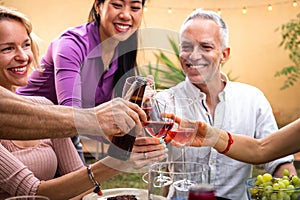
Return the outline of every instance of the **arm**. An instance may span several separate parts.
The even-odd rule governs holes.
[[[56,156],[58,163],[58,169],[61,175],[64,175],[77,170],[83,167],[84,167],[84,165],[72,142],[70,138],[69,137],[67,138],[59,138],[51,139],[52,143],[52,147],[56,155]]]
[[[80,69],[84,59],[85,54],[84,50],[85,48],[82,42],[79,38],[80,36],[75,37],[72,32],[66,32],[64,36],[60,36],[60,38],[54,41],[47,51],[48,51],[43,60],[45,63],[50,62],[47,60],[52,60],[53,62],[54,73],[55,87],[58,104],[61,105],[70,106],[78,108],[82,107],[82,96],[81,74]],[[89,88],[89,90],[93,91],[93,88]],[[94,84],[97,85],[97,83]]]
[[[13,195],[20,195],[20,193],[32,194],[31,190],[32,191],[38,190],[37,189],[40,182],[27,167],[23,165],[23,163],[14,156],[1,144],[0,145],[0,186],[1,190]]]
[[[70,108],[59,107],[51,105],[41,105],[33,103],[7,90],[2,87],[0,87],[0,132],[0,139],[33,139],[55,137],[66,137],[77,134],[75,126],[73,119],[73,110]]]
[[[272,110],[271,106],[269,102],[264,95],[260,98],[258,97],[254,97],[258,100],[257,105],[258,103],[258,108],[256,118],[257,122],[256,124],[255,135],[254,137],[259,139],[267,137],[271,134],[276,132],[277,130],[278,132],[278,127]],[[273,176],[282,177],[283,173],[283,171],[285,168],[289,170],[290,171],[290,175],[297,175],[297,173],[294,164],[293,166],[294,156],[292,155],[285,155],[287,156],[282,156],[269,162],[264,163],[263,165],[265,170],[268,172],[273,174]],[[275,146],[272,147],[275,148]],[[275,154],[276,156],[276,151]]]
[[[161,144],[159,139],[156,138],[143,137],[137,138],[133,148],[133,152],[131,156],[130,161],[122,161],[115,159],[111,157],[107,157],[91,165],[91,169],[98,183],[105,181],[121,172],[127,172],[133,169],[139,169],[144,166],[152,162],[156,161],[160,161],[165,158],[166,153],[164,144]],[[83,168],[60,177],[49,181],[45,181],[41,183],[36,194],[48,196],[50,199],[63,200],[71,198],[89,190],[94,187],[87,174],[87,170],[84,166]],[[148,156],[148,159],[144,159],[143,152],[147,152]]]
[[[230,157],[241,161],[250,163],[255,164],[259,164],[271,161],[278,158],[291,154],[298,152],[300,149],[299,145],[300,141],[300,119],[293,122],[272,134],[260,139],[255,139],[247,136],[232,134],[234,142],[231,146],[230,150],[225,154]],[[197,122],[198,126],[197,133],[195,138],[191,144],[191,146],[211,146],[220,152],[227,148],[228,142],[228,137],[227,132],[219,129],[210,127],[206,124],[201,122]]]
[[[64,200],[76,196],[93,188],[94,186],[90,180],[85,167],[77,164],[78,170],[66,174],[54,179],[45,181],[41,181],[35,177],[33,173],[19,160],[0,144],[0,188],[12,195],[17,195],[34,194],[47,196],[51,199],[60,200]],[[155,138],[137,138],[130,161],[122,161],[109,157],[105,158],[102,160],[92,164],[92,171],[94,174],[96,180],[100,183],[121,172],[126,172],[127,170],[140,168],[154,161],[160,161],[165,158],[166,153],[164,144],[161,144],[159,139]],[[73,145],[71,145],[68,151],[72,150],[74,154],[78,157]],[[69,165],[73,165],[71,156],[68,160],[64,160],[64,162],[69,162]],[[147,161],[144,157],[142,152],[147,152],[148,156]],[[81,162],[79,158],[76,159]],[[57,145],[61,145],[58,142]]]
[[[137,105],[121,99],[116,99],[91,109],[77,109],[72,107],[53,105],[42,105],[28,101],[28,100],[9,91],[0,86],[0,139],[12,139],[27,140],[45,138],[55,138],[68,137],[83,133],[93,135],[123,135],[129,131],[133,126],[141,124],[140,119],[146,122],[146,115]]]

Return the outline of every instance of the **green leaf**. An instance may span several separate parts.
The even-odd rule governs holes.
[[[281,27],[276,28],[275,31],[279,31],[280,29],[281,33],[282,39],[279,44],[279,47],[283,47],[285,50],[289,51],[289,59],[295,64],[287,67],[283,67],[280,71],[275,72],[274,76],[277,77],[282,76],[286,76],[286,79],[283,86],[279,89],[285,89],[291,86],[294,86],[297,81],[300,77],[296,75],[299,74],[300,68],[300,12],[295,19],[292,19],[286,23],[281,25]]]

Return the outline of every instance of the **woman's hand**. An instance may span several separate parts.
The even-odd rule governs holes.
[[[168,153],[167,155],[168,150],[167,150],[165,142],[161,139],[150,137],[137,137],[134,144],[130,159],[131,164],[134,169],[138,169],[143,167],[150,163],[157,161],[161,161],[167,158]]]
[[[181,126],[182,127],[194,128],[195,130],[195,136],[192,141],[189,145],[192,146],[198,147],[205,146],[209,146],[214,147],[214,146],[218,140],[219,134],[219,133],[218,129],[210,127],[207,123],[200,121],[194,121],[186,119],[182,119],[177,116],[173,115],[175,114],[166,113],[165,116],[174,120],[174,122]],[[169,135],[167,135],[164,140],[166,143],[171,142],[171,144],[175,146],[180,147],[182,147],[174,142],[172,142],[172,137]]]
[[[118,159],[108,156],[100,161],[103,164],[114,170],[118,172],[137,172],[145,170],[146,169],[142,169],[142,168],[150,163],[158,161],[161,161],[167,158],[167,154],[168,150],[167,151],[166,145],[163,141],[157,138],[147,137],[137,137],[134,144],[131,154],[130,159],[127,161],[118,160]]]

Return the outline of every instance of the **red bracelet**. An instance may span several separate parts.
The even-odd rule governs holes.
[[[228,137],[229,137],[227,146],[225,150],[221,152],[218,153],[224,154],[227,153],[230,149],[230,148],[234,141],[232,138],[231,134],[228,132],[227,131]]]

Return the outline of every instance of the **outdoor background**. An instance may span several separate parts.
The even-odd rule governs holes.
[[[237,81],[244,82],[255,86],[262,90],[272,105],[279,127],[294,120],[300,116],[300,85],[299,81],[294,87],[282,91],[280,88],[284,83],[285,77],[273,77],[276,72],[284,67],[292,64],[288,56],[288,52],[278,45],[281,40],[281,36],[280,32],[274,30],[293,18],[300,12],[300,0],[297,1],[298,6],[292,7],[293,0],[195,0],[148,0],[146,4],[147,9],[144,13],[142,28],[146,28],[145,35],[141,43],[153,40],[157,41],[161,45],[168,44],[167,38],[169,34],[163,35],[164,32],[172,32],[176,35],[182,23],[188,14],[196,8],[202,8],[211,9],[216,11],[221,10],[221,14],[229,28],[231,52],[231,56],[228,62],[224,65],[223,69],[226,73],[231,72],[231,77],[236,78]],[[42,56],[51,40],[58,36],[62,31],[71,26],[75,26],[86,22],[93,0],[53,0],[49,1],[41,0],[2,0],[1,3],[6,6],[14,7],[26,14],[31,20],[34,26],[34,32],[42,39],[41,48],[41,54]],[[155,63],[156,59],[153,56],[153,49],[141,51],[139,62],[140,67],[146,65],[150,62]],[[146,29],[151,29],[162,30],[160,37],[150,36]],[[247,8],[247,13],[243,15],[242,10],[243,6]],[[272,11],[267,11],[268,4],[272,5]]]
[[[229,61],[224,65],[223,70],[238,81],[250,84],[255,86],[262,90],[272,105],[275,116],[280,127],[300,117],[300,78],[295,86],[281,91],[280,88],[284,83],[285,77],[274,77],[275,73],[285,67],[293,64],[289,59],[288,52],[279,46],[281,39],[281,33],[274,30],[295,17],[300,11],[300,1],[297,0],[298,6],[292,7],[293,0],[182,0],[147,0],[146,7],[142,24],[142,37],[141,44],[150,48],[143,48],[139,54],[139,66],[144,66],[149,63],[156,63],[156,59],[153,54],[157,49],[166,50],[170,49],[168,39],[170,35],[177,41],[178,32],[182,23],[190,12],[197,8],[202,8],[211,9],[215,11],[221,11],[221,15],[229,27],[229,32],[231,51],[231,55]],[[34,27],[34,31],[41,39],[41,55],[43,55],[51,41],[67,28],[72,26],[76,26],[86,22],[93,0],[53,0],[49,1],[41,0],[0,0],[0,4],[15,8],[24,13],[31,19]],[[107,183],[103,188],[120,187],[124,186],[131,187],[146,187],[146,184],[141,184],[140,176],[132,175],[134,177],[121,175]],[[91,142],[90,146],[95,146],[97,152],[105,152],[106,146],[101,149],[101,145]],[[243,6],[247,9],[247,13],[243,15],[242,10]],[[149,41],[159,45],[157,46],[147,45]],[[272,12],[267,9],[269,4],[272,5]],[[99,159],[103,154],[96,154]]]

